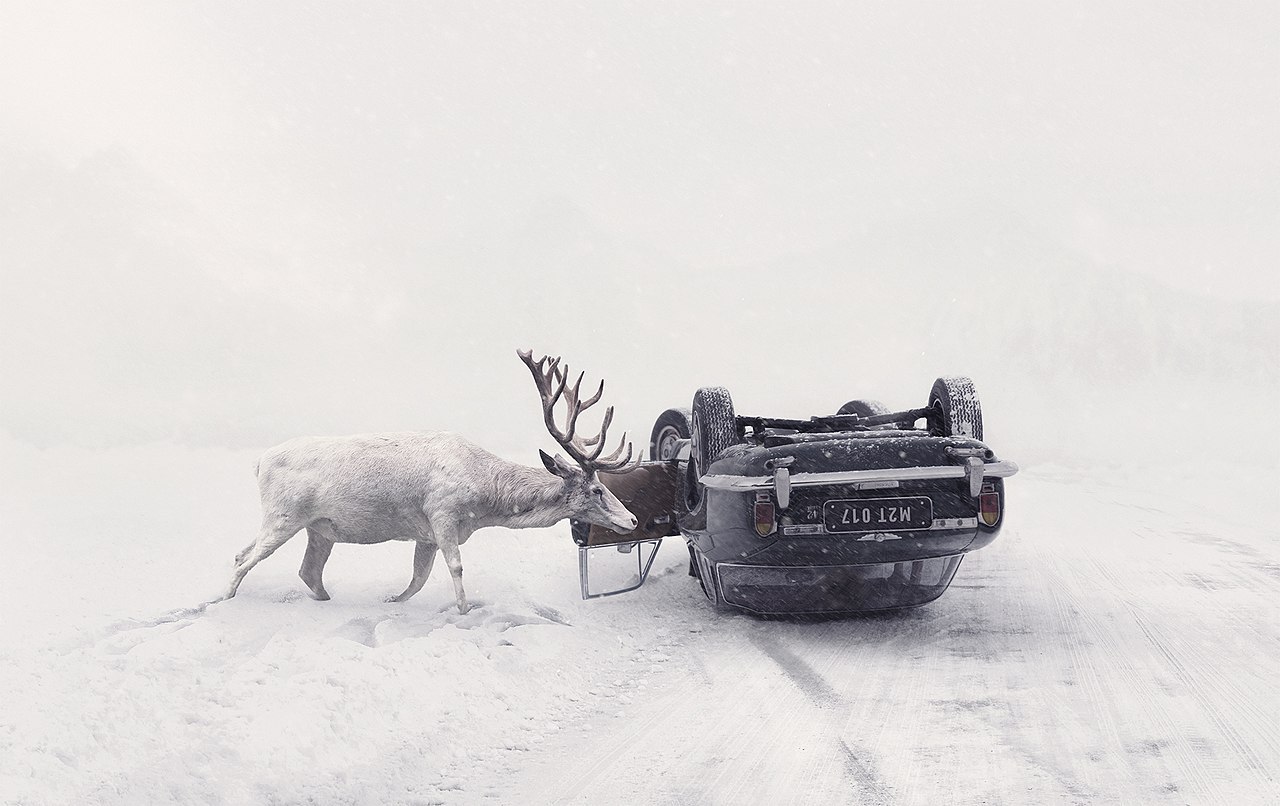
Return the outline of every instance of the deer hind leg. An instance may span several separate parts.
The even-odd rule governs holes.
[[[295,534],[299,531],[300,525],[281,520],[264,524],[256,541],[239,555],[230,582],[223,598],[228,599],[234,597],[245,575],[262,560],[268,557]]]
[[[323,570],[333,548],[334,542],[315,528],[307,527],[308,545],[298,575],[311,591],[314,598],[320,601],[326,601],[331,598],[324,587],[322,579]]]
[[[236,564],[238,565],[244,562],[244,558],[248,557],[248,553],[253,550],[253,546],[257,546],[257,539],[252,542],[239,551],[236,555]]]
[[[439,546],[440,550],[449,568],[453,581],[458,609],[460,614],[466,614],[470,608],[467,603],[462,578],[463,571],[456,531],[441,538]]]
[[[417,541],[415,548],[412,579],[407,588],[400,595],[390,598],[390,602],[404,602],[421,590],[431,573],[438,547],[433,542]]]

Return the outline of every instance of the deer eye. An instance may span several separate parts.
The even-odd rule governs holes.
[[[595,487],[590,491],[599,498],[603,500],[604,494],[603,489],[599,487]]]

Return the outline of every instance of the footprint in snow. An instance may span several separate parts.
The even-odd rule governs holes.
[[[350,640],[364,645],[371,648],[376,647],[379,643],[376,639],[376,629],[384,620],[368,616],[351,619],[331,632],[330,636]]]

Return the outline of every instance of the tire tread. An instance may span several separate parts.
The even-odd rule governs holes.
[[[930,407],[937,401],[942,404],[942,430],[945,436],[963,436],[983,441],[983,426],[980,402],[974,384],[970,378],[963,376],[949,376],[936,379],[930,394]]]

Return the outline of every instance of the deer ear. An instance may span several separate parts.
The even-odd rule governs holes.
[[[567,477],[566,466],[558,457],[553,457],[544,451],[539,450],[540,457],[544,465],[549,472],[560,477]]]

